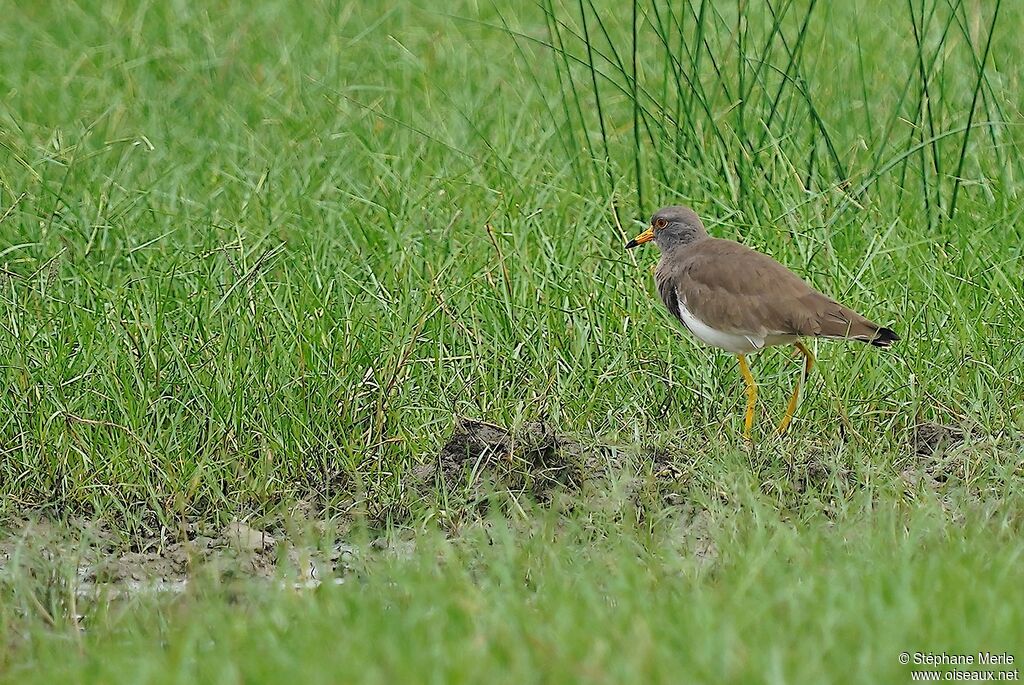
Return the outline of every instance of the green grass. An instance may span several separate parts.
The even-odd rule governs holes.
[[[998,609],[1012,604],[1019,498],[1024,472],[1024,294],[1020,219],[1022,110],[1020,4],[919,0],[902,3],[644,3],[543,1],[516,9],[468,0],[437,9],[428,3],[261,2],[169,3],[83,0],[7,6],[0,31],[0,520],[29,514],[103,519],[131,546],[141,537],[247,517],[273,522],[299,500],[376,528],[471,530],[479,513],[456,494],[416,488],[416,468],[434,460],[460,415],[515,428],[540,419],[578,444],[591,481],[566,526],[623,482],[641,521],[664,516],[665,500],[715,512],[752,499],[759,513],[718,539],[724,556],[707,572],[631,530],[594,550],[595,568],[572,567],[586,545],[574,539],[543,553],[548,527],[513,526],[526,551],[433,540],[408,564],[374,567],[364,595],[347,587],[296,597],[269,590],[243,591],[248,613],[234,613],[220,591],[98,619],[67,668],[83,680],[130,678],[124,655],[141,649],[156,679],[194,668],[254,669],[317,668],[328,660],[315,650],[300,664],[285,659],[352,612],[361,617],[347,667],[368,678],[424,672],[432,658],[453,680],[460,649],[479,650],[482,678],[500,668],[529,679],[558,633],[568,641],[546,678],[581,678],[585,653],[609,679],[640,679],[670,679],[686,663],[697,680],[717,681],[714,654],[737,644],[728,679],[890,681],[898,648],[936,650],[968,640],[987,614],[1001,617],[983,648],[1022,623]],[[657,206],[682,202],[696,207],[712,233],[759,248],[903,338],[892,351],[823,343],[793,429],[783,441],[771,435],[799,366],[782,352],[767,351],[753,364],[762,396],[757,449],[746,451],[740,436],[744,396],[733,358],[695,345],[664,313],[650,282],[654,251],[627,253],[621,247]],[[51,673],[68,637],[30,609],[6,616],[8,636],[32,636],[6,658],[13,671]],[[483,606],[480,627],[467,621],[397,658],[387,633],[424,637],[431,611],[464,616],[463,595]],[[965,437],[930,454],[915,451],[914,428],[925,421],[953,426]],[[830,659],[796,663],[795,649],[836,628]],[[222,629],[231,656],[204,662],[198,651],[209,631]],[[379,612],[394,582],[432,601],[406,600],[400,613]],[[551,585],[504,584],[493,607],[487,589],[529,567]],[[433,572],[434,545],[451,558],[452,577]],[[959,597],[972,573],[993,581]],[[543,637],[519,652],[508,645],[535,631]],[[608,637],[587,647],[589,628],[604,625]],[[791,604],[821,593],[823,611]],[[10,597],[32,579],[4,579]],[[577,581],[581,602],[560,601]],[[623,654],[622,640],[653,651]],[[945,600],[930,605],[927,580]]]
[[[833,170],[794,157],[816,126],[792,88],[784,89],[772,128],[744,134],[775,98],[771,80],[756,88],[742,114],[735,103],[737,83],[760,52],[738,61],[726,17],[701,25],[723,78],[701,71],[715,128],[694,114],[667,139],[635,147],[630,100],[598,78],[610,157],[604,161],[581,64],[570,61],[585,121],[559,123],[558,53],[545,49],[545,23],[577,22],[566,8],[507,17],[469,4],[450,17],[402,3],[381,14],[315,3],[305,8],[224,3],[218,12],[114,2],[56,13],[40,8],[13,11],[4,33],[2,134],[3,298],[2,494],[7,512],[33,507],[117,517],[132,527],[147,513],[160,522],[266,512],[297,496],[344,508],[355,497],[377,513],[410,508],[402,474],[437,451],[455,415],[481,416],[506,425],[545,416],[560,429],[616,444],[684,433],[734,445],[742,395],[732,359],[684,340],[652,295],[648,270],[654,254],[628,255],[620,247],[636,228],[627,219],[674,201],[698,206],[715,235],[737,238],[773,254],[817,285],[900,332],[905,341],[892,353],[825,345],[791,441],[770,449],[799,453],[813,444],[837,445],[840,423],[857,458],[888,465],[906,455],[905,432],[920,418],[964,426],[984,439],[1018,446],[1022,402],[1020,244],[1015,209],[1019,91],[998,60],[988,73],[985,120],[1009,120],[972,136],[955,217],[931,225],[910,162],[899,185],[900,138],[879,123],[906,135],[904,88],[917,69],[901,33],[863,31],[859,48],[835,27],[847,18],[835,7],[811,18],[798,68],[851,184],[869,190],[853,197],[836,190]],[[936,126],[954,130],[965,124],[975,76],[965,43],[953,33],[938,75],[947,90]],[[773,351],[757,364],[767,411],[778,413],[797,368]],[[648,89],[672,108],[675,79],[666,85],[655,30],[647,26]],[[647,207],[636,207],[633,152],[654,170],[656,154],[672,174],[650,174]],[[862,70],[874,75],[867,103],[852,86]],[[950,200],[949,179],[924,175],[941,199]],[[995,55],[1018,54],[1010,38],[997,34]],[[628,28],[625,14],[605,30],[619,36]],[[942,140],[953,163],[958,136]],[[749,149],[766,134],[765,150]]]
[[[306,593],[252,588],[239,603],[240,587],[199,586],[177,599],[143,598],[87,613],[80,632],[70,627],[55,631],[7,632],[21,659],[7,674],[12,682],[249,683],[421,682],[425,683],[620,682],[657,683],[910,682],[912,667],[899,664],[899,652],[1015,652],[1023,637],[1018,609],[1024,597],[1020,519],[990,510],[952,524],[939,507],[921,507],[911,514],[884,507],[843,516],[834,524],[794,525],[752,503],[742,514],[715,519],[700,533],[718,549],[713,559],[695,557],[696,543],[669,519],[639,524],[615,513],[568,520],[540,514],[531,522],[510,526],[495,520],[453,541],[423,535],[412,559],[386,557],[364,566],[344,584]]]

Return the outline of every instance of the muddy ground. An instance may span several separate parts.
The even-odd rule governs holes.
[[[199,575],[227,578],[258,578],[303,588],[345,581],[359,565],[380,554],[409,554],[415,547],[414,539],[381,538],[356,547],[344,523],[319,519],[311,507],[298,504],[293,519],[262,527],[239,520],[215,531],[193,524],[134,540],[129,544],[101,521],[81,520],[57,523],[38,516],[27,516],[0,533],[0,579],[18,577],[18,569],[32,577],[70,583],[73,594],[119,596],[145,591],[181,592]],[[434,459],[414,470],[413,486],[423,498],[460,502],[464,519],[484,513],[495,492],[525,495],[542,506],[558,499],[572,501],[589,482],[602,479],[614,458],[600,448],[586,448],[543,422],[530,423],[515,431],[482,420],[460,419]],[[709,513],[690,503],[689,488],[696,486],[690,468],[661,448],[641,455],[650,470],[635,494],[638,501],[646,497],[679,510],[676,526],[679,542],[699,558],[711,560],[717,555],[709,530]],[[970,437],[963,430],[920,421],[905,439],[911,458],[900,474],[908,491],[923,487],[937,491],[966,468],[959,449]],[[823,487],[856,487],[851,470],[812,455],[789,467],[789,487],[796,493]]]

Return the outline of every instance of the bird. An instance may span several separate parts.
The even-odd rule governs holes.
[[[877,324],[815,289],[788,268],[769,256],[737,242],[710,236],[694,210],[682,205],[664,207],[653,214],[647,229],[626,244],[628,250],[653,241],[661,253],[655,272],[655,282],[660,298],[672,316],[680,322],[691,335],[704,344],[730,352],[737,357],[747,397],[743,436],[750,441],[757,399],[757,385],[747,362],[747,355],[771,346],[792,345],[804,359],[803,380],[815,365],[815,357],[801,339],[810,338],[853,340],[886,349],[901,338],[891,329]],[[798,377],[777,432],[785,435],[796,411],[801,384]]]

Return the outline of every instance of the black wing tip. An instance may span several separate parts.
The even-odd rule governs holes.
[[[880,327],[876,333],[875,337],[870,342],[871,345],[882,348],[888,348],[895,342],[900,340],[900,338],[893,330],[886,327]]]

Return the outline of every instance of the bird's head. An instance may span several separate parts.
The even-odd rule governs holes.
[[[627,250],[633,248],[653,240],[660,250],[664,252],[674,247],[691,243],[708,235],[700,219],[693,210],[685,206],[671,206],[660,209],[652,216],[650,224],[644,232],[637,236],[626,245]]]

